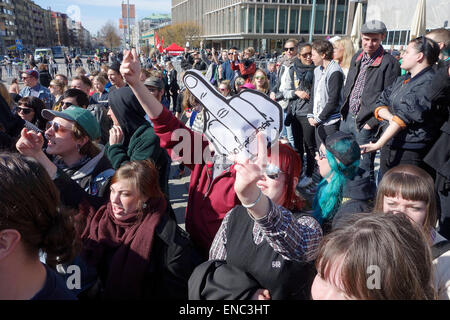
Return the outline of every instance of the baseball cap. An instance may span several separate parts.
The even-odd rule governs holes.
[[[382,21],[376,20],[369,20],[371,21],[367,21],[361,28],[361,33],[364,34],[374,34],[379,33],[383,34],[387,33],[387,29],[385,25]]]
[[[99,123],[89,110],[76,106],[71,106],[61,112],[56,111],[47,109],[42,110],[42,115],[45,119],[49,120],[53,120],[56,116],[70,121],[73,121],[80,125],[86,132],[92,140],[95,140],[101,136]]]
[[[148,77],[144,82],[145,87],[146,86],[150,86],[155,87],[161,89],[163,88],[162,80],[159,78],[154,76],[150,76],[152,77]]]
[[[334,133],[327,135],[323,126],[318,126],[318,133],[320,140],[324,143],[327,150],[334,155],[335,158],[340,161],[343,165],[348,166],[360,159],[361,155],[360,147],[356,141],[353,135],[338,131]]]
[[[28,70],[22,71],[22,74],[26,74],[31,76],[37,79],[39,78],[39,74],[36,70],[30,69],[26,69]]]

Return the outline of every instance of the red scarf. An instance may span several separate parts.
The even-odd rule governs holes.
[[[116,219],[112,211],[110,202],[102,207],[95,213],[91,211],[87,217],[86,226],[81,236],[83,243],[83,257],[88,264],[98,267],[101,264],[107,262],[105,290],[105,297],[112,299],[137,299],[142,298],[145,283],[144,279],[148,269],[153,242],[155,229],[166,209],[166,201],[162,199],[147,200],[145,211],[130,214],[123,220]],[[100,273],[100,277],[105,276]]]

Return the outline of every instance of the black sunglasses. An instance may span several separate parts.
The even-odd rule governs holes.
[[[286,48],[285,46],[284,51],[293,51],[291,52],[295,51],[296,47],[292,47]]]
[[[21,112],[26,115],[26,114],[30,114],[33,111],[35,111],[31,108],[27,108],[29,107],[23,108],[18,106],[17,109],[17,113]]]
[[[73,103],[69,102],[63,102],[62,106],[64,106],[63,110],[64,109],[65,109],[73,105]]]
[[[310,52],[308,52],[300,55],[304,58],[305,58],[309,56],[312,56],[312,53]]]

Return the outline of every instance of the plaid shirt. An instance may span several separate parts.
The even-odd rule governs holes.
[[[270,206],[268,214],[261,219],[255,220],[253,230],[253,240],[256,246],[265,239],[273,249],[287,260],[306,261],[311,261],[315,259],[318,252],[319,244],[322,238],[322,230],[318,222],[312,216],[305,216],[295,219],[291,212],[283,207],[275,204],[269,199]],[[231,210],[224,218],[210,249],[209,260],[226,260],[227,256],[226,248],[227,238],[227,228]]]
[[[351,113],[355,115],[358,114],[360,107],[362,94],[365,86],[367,71],[368,67],[374,62],[376,58],[384,52],[384,48],[380,45],[376,52],[371,56],[370,56],[364,52],[363,56],[361,60],[360,70],[358,75],[353,89],[350,96],[349,105],[349,109]]]

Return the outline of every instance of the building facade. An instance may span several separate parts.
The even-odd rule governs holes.
[[[172,0],[172,24],[193,21],[203,28],[201,38],[215,47],[224,48],[235,46],[241,49],[252,45],[259,52],[265,51],[280,50],[285,40],[291,38],[302,39],[308,42],[312,14],[313,0],[218,0],[214,1],[206,0]],[[354,2],[347,0],[316,0],[313,36],[314,39],[331,37],[337,35],[348,35],[351,31],[351,26],[356,6]]]
[[[17,30],[15,19],[14,11],[14,7],[11,0],[0,0],[0,40],[1,54],[3,55],[7,52],[7,48],[11,48],[15,46],[15,42]]]
[[[368,0],[367,3],[366,15],[368,20],[375,19],[383,21],[386,25],[388,32],[385,40],[383,44],[386,49],[392,46],[398,50],[402,45],[405,49],[410,39],[410,30],[416,7],[418,0]],[[426,0],[426,31],[438,28],[449,28],[450,12],[450,1],[446,0]]]
[[[84,28],[81,23],[73,21],[65,14],[57,12],[52,12],[50,8],[45,9],[36,4],[31,0],[0,0],[0,53],[3,54],[33,53],[35,48],[44,47],[50,47],[58,45],[81,48],[84,47],[91,48],[91,37],[89,31]],[[19,47],[15,46],[18,42]]]

